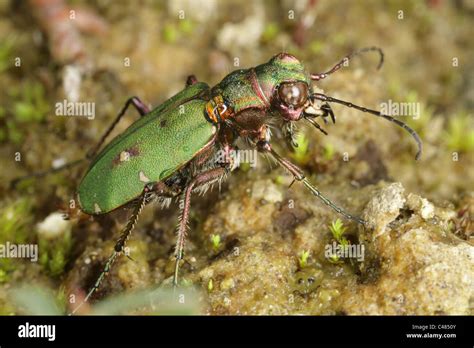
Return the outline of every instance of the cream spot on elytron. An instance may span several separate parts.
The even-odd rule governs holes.
[[[100,207],[97,203],[94,203],[94,209],[95,213],[100,213],[102,211]]]
[[[122,151],[120,154],[120,162],[129,161],[130,159],[130,153],[126,151]]]
[[[140,181],[146,183],[150,182],[150,179],[145,175],[143,171],[140,171],[139,173],[139,177]]]

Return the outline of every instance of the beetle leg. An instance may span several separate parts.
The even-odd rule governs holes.
[[[282,157],[276,153],[268,142],[260,141],[256,144],[259,151],[270,154],[277,162],[280,165],[289,171],[293,176],[294,180],[301,181],[311,192],[314,195],[324,202],[323,203],[330,207],[338,213],[349,219],[353,220],[365,226],[366,222],[358,217],[350,214],[345,211],[323,195],[321,192],[306,179],[302,170],[297,166],[289,161],[289,160]]]
[[[167,185],[162,181],[161,181],[154,184],[152,189],[151,192],[155,194],[159,197],[164,197],[171,198],[176,197],[179,193],[172,188]]]
[[[328,134],[314,119],[307,117],[304,118],[310,123],[317,129],[323,133],[324,135],[328,135]]]
[[[128,99],[122,109],[119,113],[116,118],[106,131],[102,136],[99,141],[97,145],[87,153],[86,158],[91,159],[95,156],[98,151],[103,144],[105,140],[115,127],[121,119],[127,110],[130,105],[133,105],[139,113],[141,117],[150,112],[149,108],[137,97],[134,96]]]
[[[15,188],[18,183],[24,180],[26,180],[32,178],[40,178],[45,176],[51,174],[70,168],[75,166],[87,160],[87,158],[84,158],[69,162],[55,168],[51,168],[45,171],[37,172],[26,175],[13,179],[10,183],[10,188]]]
[[[175,186],[168,186],[165,182],[161,181],[156,183],[153,187],[152,191],[149,198],[146,203],[148,203],[152,201],[155,196],[160,204],[162,208],[164,207],[168,207],[171,202],[171,199],[177,197],[183,191],[179,187]]]
[[[87,153],[85,158],[80,159],[66,163],[58,167],[49,169],[45,171],[38,172],[30,174],[13,179],[10,184],[10,187],[13,188],[20,182],[27,179],[34,178],[38,178],[70,168],[75,166],[87,160],[92,159],[100,148],[107,137],[118,123],[130,105],[134,106],[140,114],[142,116],[150,112],[149,108],[137,97],[132,97],[127,100],[125,105],[120,112],[114,121],[103,135],[97,145]]]
[[[150,195],[153,191],[154,187],[153,183],[148,183],[145,187],[139,199],[136,203],[133,213],[129,219],[114,247],[114,250],[110,257],[107,260],[103,270],[102,271],[93,286],[89,291],[84,299],[71,313],[71,315],[75,313],[81,306],[89,300],[89,299],[99,287],[105,276],[109,273],[111,268],[119,254],[124,252],[126,242],[129,238],[132,232],[136,225],[138,218],[144,207],[149,201]]]
[[[183,207],[179,224],[178,226],[177,239],[175,250],[175,267],[173,279],[173,287],[176,288],[178,284],[179,263],[183,258],[183,254],[190,211],[191,196],[193,189],[199,186],[210,183],[216,180],[226,173],[227,168],[221,167],[217,167],[201,173],[194,177],[185,188],[183,200]]]
[[[187,78],[186,83],[186,87],[188,87],[192,85],[193,85],[198,82],[198,81],[195,75],[189,75]]]

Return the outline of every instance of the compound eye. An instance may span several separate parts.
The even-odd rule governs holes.
[[[301,107],[306,101],[308,93],[308,88],[306,83],[302,82],[291,82],[287,83],[284,83],[280,85],[278,92],[280,100],[283,101],[286,105],[296,107]]]

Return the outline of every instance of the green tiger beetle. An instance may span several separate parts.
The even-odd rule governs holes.
[[[327,198],[305,178],[302,170],[274,150],[270,142],[271,138],[270,126],[279,128],[287,142],[296,147],[294,136],[294,122],[305,120],[322,132],[328,134],[316,121],[317,116],[327,123],[329,117],[335,124],[335,116],[329,103],[338,103],[388,120],[407,130],[416,140],[418,146],[417,159],[421,156],[422,144],[418,134],[404,123],[378,111],[370,109],[320,93],[314,92],[311,81],[321,81],[338,70],[354,57],[364,52],[375,51],[380,55],[379,69],[384,57],[382,50],[376,47],[367,47],[346,56],[325,73],[307,73],[299,59],[287,53],[277,54],[266,63],[253,68],[234,71],[211,89],[206,83],[200,82],[192,75],[188,77],[185,88],[152,111],[137,97],[130,98],[98,143],[84,158],[46,172],[33,174],[26,177],[38,177],[70,167],[84,161],[92,161],[78,188],[77,200],[82,211],[90,215],[106,214],[127,204],[135,207],[99,277],[81,304],[87,301],[98,288],[117,257],[121,254],[144,206],[152,201],[182,197],[182,207],[177,233],[173,287],[178,286],[178,273],[183,254],[190,211],[191,196],[193,192],[206,189],[211,185],[221,180],[236,167],[230,151],[236,151],[236,139],[243,138],[261,153],[268,155],[293,176],[294,181],[302,182],[307,189],[324,203],[345,217],[365,226],[364,220],[343,210]],[[105,140],[123,116],[130,105],[136,108],[141,117],[121,134],[112,140],[99,152]],[[224,154],[224,160],[216,161],[215,156],[218,151]]]

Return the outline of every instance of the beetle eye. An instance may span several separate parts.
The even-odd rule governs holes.
[[[295,107],[299,107],[303,105],[306,101],[308,93],[308,88],[305,82],[290,82],[281,84],[278,90],[279,97],[281,101],[283,101],[286,105]]]

